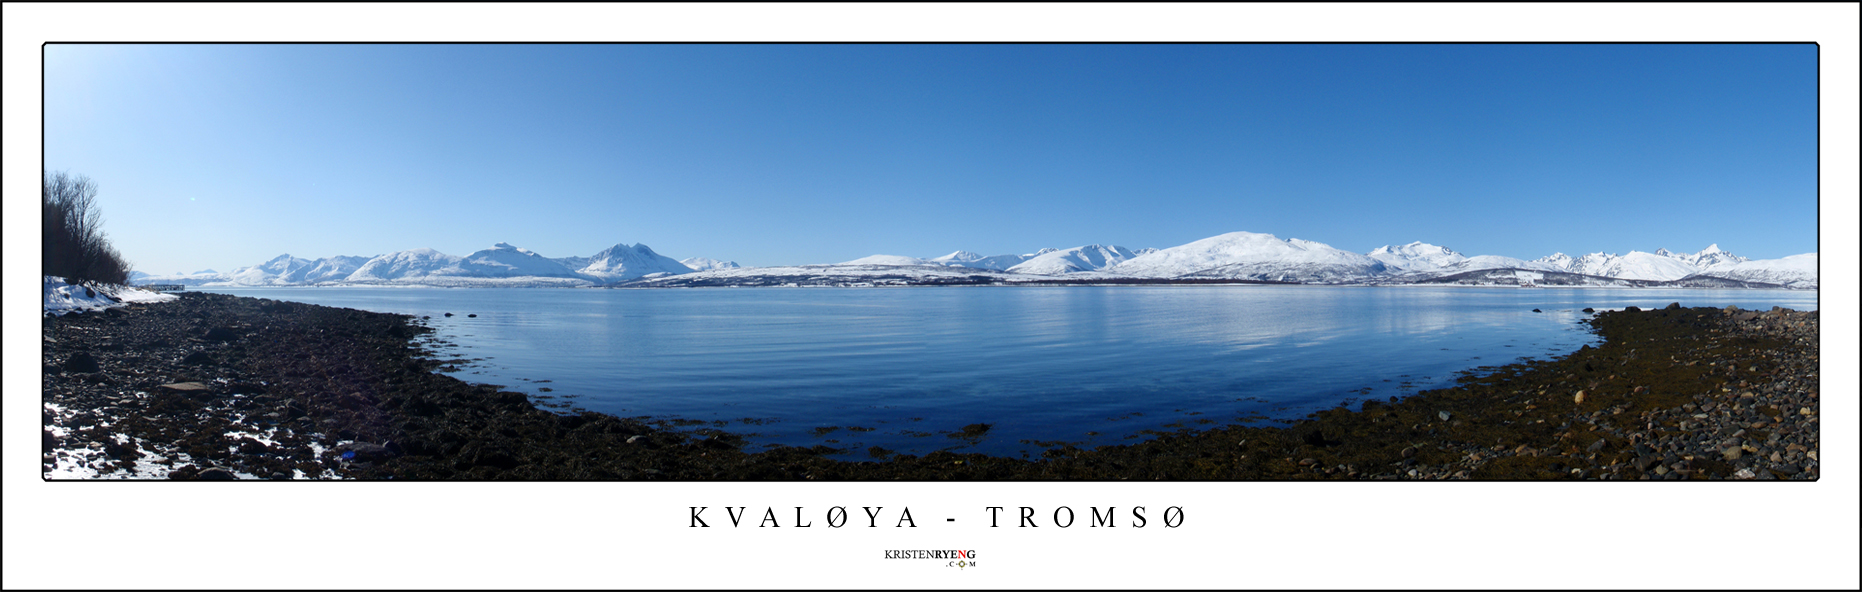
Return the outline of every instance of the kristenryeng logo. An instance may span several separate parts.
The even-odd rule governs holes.
[[[975,550],[962,550],[886,549],[884,553],[884,559],[905,559],[946,560],[946,566],[962,569],[978,566]]]
[[[935,550],[913,549],[905,550],[889,549],[884,551],[885,559],[974,559],[976,555],[975,550]]]

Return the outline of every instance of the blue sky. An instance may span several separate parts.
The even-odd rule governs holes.
[[[1817,47],[1792,45],[45,45],[45,167],[96,179],[108,234],[138,269],[154,273],[236,268],[277,256],[373,255],[426,246],[460,256],[503,240],[551,256],[588,255],[617,243],[644,243],[673,258],[703,256],[761,265],[839,262],[877,253],[933,257],[961,249],[990,255],[1096,243],[1163,248],[1239,229],[1312,240],[1355,252],[1420,240],[1463,252],[1535,258],[1556,252],[1696,251],[1712,243],[1744,256],[1768,259],[1817,250]]]

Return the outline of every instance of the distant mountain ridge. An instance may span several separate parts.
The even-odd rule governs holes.
[[[308,260],[284,254],[255,266],[245,267],[224,273],[208,271],[191,274],[160,275],[136,274],[134,283],[165,283],[202,286],[418,285],[449,286],[584,286],[636,279],[647,275],[692,273],[693,269],[655,252],[644,244],[619,244],[588,257],[548,258],[527,249],[503,242],[463,257],[446,254],[429,248],[418,248],[371,257],[339,256]]]
[[[1135,249],[1096,243],[1067,249],[1044,248],[1032,253],[987,256],[964,250],[929,258],[877,254],[836,264],[744,268],[733,262],[701,257],[673,260],[642,244],[621,243],[590,256],[550,258],[505,242],[460,258],[423,247],[371,257],[341,256],[309,260],[282,254],[260,264],[223,273],[210,271],[162,276],[135,272],[133,282],[220,286],[401,285],[460,286],[542,286],[879,285],[925,280],[987,282],[1113,280],[1233,280],[1323,284],[1382,284],[1437,283],[1493,285],[1740,287],[1818,288],[1816,252],[1771,260],[1752,260],[1721,250],[1716,243],[1697,253],[1631,251],[1624,255],[1597,252],[1575,257],[1559,253],[1533,260],[1493,255],[1466,256],[1450,248],[1418,241],[1403,245],[1386,245],[1361,255],[1314,241],[1250,232],[1232,232],[1173,247]]]

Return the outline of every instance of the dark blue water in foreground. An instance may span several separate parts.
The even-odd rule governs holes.
[[[478,359],[453,376],[533,394],[540,402],[630,417],[694,420],[751,437],[752,449],[771,443],[848,448],[845,458],[864,458],[870,445],[915,455],[943,449],[1018,456],[1045,448],[1029,441],[1066,441],[1086,446],[1134,441],[1153,431],[1289,419],[1348,402],[1404,395],[1449,384],[1458,372],[1567,353],[1596,340],[1580,322],[1583,308],[1686,306],[1816,309],[1815,291],[1263,286],[1109,287],[741,288],[650,290],[559,289],[307,288],[205,289],[224,293],[432,317],[441,356]],[[993,424],[983,438],[951,437],[967,424]]]

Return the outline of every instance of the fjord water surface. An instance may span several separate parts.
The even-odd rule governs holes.
[[[1769,290],[1537,289],[1441,287],[1232,286],[608,289],[470,288],[206,288],[216,292],[430,317],[447,357],[478,358],[454,376],[532,394],[541,402],[630,417],[648,416],[746,434],[753,448],[770,443],[845,448],[844,458],[867,458],[869,446],[912,455],[944,450],[1035,456],[1051,442],[1089,446],[1137,441],[1151,432],[1295,419],[1320,409],[1449,385],[1458,372],[1567,353],[1596,340],[1581,322],[1591,308],[1686,306],[1816,309],[1816,292]],[[990,424],[981,435],[963,433],[971,424]]]

